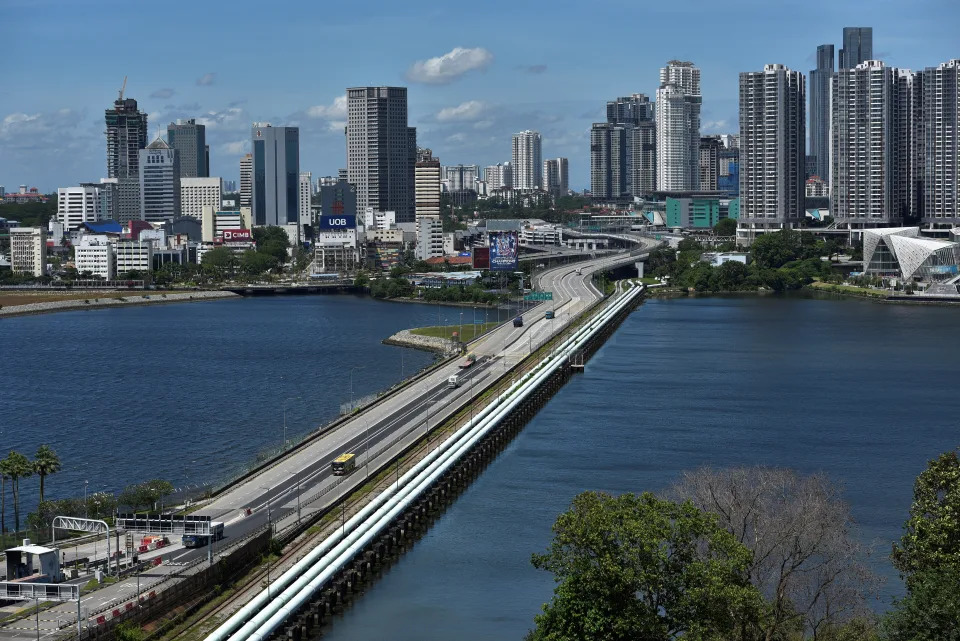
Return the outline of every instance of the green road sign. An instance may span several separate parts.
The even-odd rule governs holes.
[[[549,301],[553,300],[553,292],[532,292],[525,295],[523,300],[530,301]]]

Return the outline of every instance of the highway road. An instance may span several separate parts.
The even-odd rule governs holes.
[[[602,296],[591,281],[591,272],[629,261],[625,254],[614,254],[583,262],[548,269],[535,276],[536,290],[553,292],[553,301],[544,302],[524,312],[524,325],[516,328],[510,321],[469,345],[478,360],[474,366],[462,371],[458,361],[442,366],[402,390],[365,409],[325,435],[297,449],[272,466],[244,479],[196,513],[225,523],[225,540],[216,544],[213,550],[243,537],[268,523],[285,525],[302,516],[327,508],[335,500],[353,490],[365,477],[429,431],[439,421],[456,413],[482,390]],[[146,592],[169,573],[209,553],[207,548],[184,548],[171,536],[173,546],[150,553],[162,556],[163,564],[140,576],[140,591]],[[83,612],[92,614],[107,604],[136,598],[136,578],[132,578],[97,591],[82,599]],[[41,615],[41,637],[54,632],[60,623],[76,620],[76,604],[60,604]],[[35,638],[35,621],[21,621],[0,627],[0,639]],[[357,471],[346,477],[335,477],[330,473],[331,461],[345,451],[357,455]],[[460,376],[460,386],[449,389],[447,381],[452,374]],[[543,318],[546,310],[555,309],[555,319]]]

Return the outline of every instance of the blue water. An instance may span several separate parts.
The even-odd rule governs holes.
[[[286,404],[287,439],[293,439],[336,417],[351,395],[351,366],[353,396],[359,398],[387,388],[433,361],[429,353],[382,345],[380,341],[403,328],[445,323],[471,322],[474,309],[384,302],[353,296],[272,297],[71,312],[0,319],[0,455],[13,448],[31,456],[42,442],[57,450],[64,469],[46,480],[47,497],[82,496],[86,479],[91,491],[122,489],[125,485],[153,478],[169,479],[177,488],[226,480],[254,461],[259,454],[283,442],[283,408]],[[22,514],[36,506],[36,477],[22,481]],[[478,309],[475,316],[480,323],[486,310]],[[8,527],[14,521],[8,502]]]
[[[336,622],[326,638],[331,641],[520,639],[532,625],[533,617],[552,594],[552,576],[531,568],[530,554],[546,550],[553,521],[577,493],[589,489],[618,493],[662,490],[676,481],[681,471],[700,467],[762,464],[791,467],[803,473],[824,472],[842,486],[864,541],[876,547],[872,566],[887,579],[878,610],[902,589],[887,559],[892,541],[899,536],[909,508],[913,480],[930,458],[957,445],[960,437],[956,379],[960,342],[955,337],[959,310],[885,305],[858,301],[783,298],[733,297],[648,301],[636,311],[588,364],[584,375],[573,378],[407,554]]]

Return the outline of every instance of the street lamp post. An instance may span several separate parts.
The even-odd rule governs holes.
[[[85,518],[89,518],[88,512],[87,495],[87,490],[89,482],[88,480],[84,480],[84,500],[85,514]]]
[[[290,397],[284,400],[282,404],[283,422],[283,436],[282,451],[285,451],[287,448],[287,442],[286,433],[287,429],[286,420],[287,403],[292,400],[297,400],[302,398],[298,396],[296,397]]]
[[[353,409],[353,374],[354,370],[360,369],[364,366],[352,366],[350,372],[350,411],[354,410]]]

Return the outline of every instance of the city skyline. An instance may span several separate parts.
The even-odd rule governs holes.
[[[103,3],[12,3],[9,24],[19,25],[3,43],[4,54],[33,76],[55,79],[57,89],[3,93],[0,103],[0,180],[4,185],[31,184],[49,193],[61,186],[97,180],[105,175],[102,141],[102,110],[110,106],[126,74],[129,78],[126,91],[149,116],[150,135],[183,117],[206,124],[211,153],[211,175],[237,180],[240,159],[249,149],[248,129],[254,120],[301,127],[301,167],[317,176],[334,175],[344,162],[345,87],[377,84],[409,87],[410,126],[418,128],[418,141],[449,163],[492,165],[510,159],[510,135],[531,128],[543,134],[543,157],[570,157],[571,189],[589,187],[589,123],[603,120],[603,104],[612,96],[656,92],[659,69],[671,58],[690,60],[702,70],[702,134],[736,132],[738,73],[775,62],[806,72],[814,67],[816,46],[829,42],[841,48],[843,27],[866,24],[873,28],[874,56],[891,66],[917,70],[956,58],[948,25],[960,11],[948,2],[932,2],[921,11],[882,5],[863,15],[864,4],[797,12],[794,31],[770,33],[762,26],[781,17],[782,11],[751,9],[757,25],[740,47],[723,47],[725,24],[732,28],[736,7],[699,7],[693,36],[679,41],[671,17],[683,12],[683,3],[670,10],[606,6],[590,9],[599,17],[616,13],[613,29],[626,29],[629,13],[646,16],[661,25],[646,36],[651,46],[623,65],[598,65],[588,50],[545,54],[549,41],[575,34],[583,28],[575,7],[553,16],[534,5],[510,9],[517,14],[535,13],[547,28],[515,42],[512,25],[499,34],[482,27],[493,20],[485,9],[465,9],[476,27],[469,35],[440,28],[436,40],[391,41],[389,55],[383,50],[360,51],[349,41],[354,29],[380,30],[413,22],[409,11],[381,5],[374,12],[304,6],[296,26],[259,14],[255,22],[269,26],[264,47],[255,55],[214,47],[155,56],[133,51],[121,65],[101,48],[83,45],[103,38],[106,28],[119,33],[136,27],[118,12],[108,12],[88,32],[55,42],[53,35]],[[336,56],[346,46],[351,64],[332,64],[321,83],[304,85],[290,72],[264,73],[286,56],[307,55],[279,26],[297,33],[305,29],[322,30],[325,36],[310,57]],[[243,2],[232,6],[190,7],[197,19],[175,35],[187,39],[209,19],[228,29],[248,29]],[[151,8],[138,24],[151,22]],[[70,56],[64,56],[64,43],[72,44]],[[439,25],[449,19],[437,14]]]

